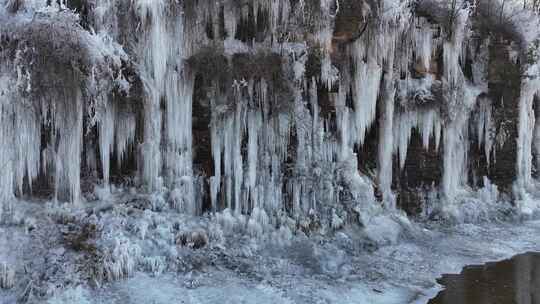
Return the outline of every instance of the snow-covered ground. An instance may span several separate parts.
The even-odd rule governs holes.
[[[425,303],[441,289],[434,280],[443,273],[458,273],[464,265],[500,260],[522,252],[540,250],[540,220],[513,221],[450,225],[435,223],[412,223],[396,243],[379,246],[362,237],[362,231],[352,225],[326,235],[306,235],[299,232],[291,236],[269,231],[262,236],[252,236],[236,227],[234,233],[228,233],[224,226],[224,219],[215,217],[189,218],[169,210],[155,211],[142,207],[144,200],[136,195],[124,193],[102,201],[76,206],[62,207],[49,203],[20,201],[10,210],[5,210],[0,228],[0,260],[16,271],[14,287],[0,292],[0,303],[43,303],[188,303]],[[176,237],[187,231],[204,233],[203,247],[196,246],[196,236],[183,243]],[[92,235],[89,224],[93,223],[100,232]]]
[[[434,281],[442,273],[458,273],[464,265],[504,259],[518,253],[533,250],[540,250],[540,221],[529,221],[516,226],[508,224],[467,225],[427,232],[418,238],[404,241],[399,244],[384,247],[371,253],[363,253],[353,256],[345,256],[341,249],[318,248],[305,252],[305,260],[314,260],[330,268],[336,267],[328,273],[284,274],[278,269],[263,269],[252,272],[234,271],[230,269],[212,269],[195,273],[150,277],[144,274],[138,274],[131,279],[113,284],[104,289],[87,293],[87,299],[93,299],[88,303],[374,303],[425,303],[436,294],[440,287]],[[299,249],[293,246],[284,250],[294,252]],[[291,263],[285,259],[278,259],[278,263]],[[349,272],[353,269],[359,272],[353,275]],[[273,259],[269,256],[264,258]]]

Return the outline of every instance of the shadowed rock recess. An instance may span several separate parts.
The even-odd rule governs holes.
[[[130,276],[138,270],[155,273],[192,269],[180,258],[185,251],[209,250],[214,254],[237,236],[286,246],[300,235],[309,238],[333,238],[342,231],[357,238],[362,250],[371,250],[415,234],[416,223],[460,224],[528,218],[540,208],[540,185],[537,170],[540,159],[540,26],[537,0],[73,0],[0,0],[0,226],[5,235],[24,228],[20,243],[36,241],[40,225],[49,225],[50,243],[73,253],[70,264],[83,274],[76,279],[98,285]],[[31,259],[27,249],[0,249],[0,288],[16,290],[18,301],[51,297],[46,286],[28,278],[21,256]]]

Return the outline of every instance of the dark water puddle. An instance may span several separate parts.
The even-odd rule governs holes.
[[[503,261],[478,265],[466,266],[459,275],[445,275],[437,281],[446,288],[427,303],[432,304],[540,304],[540,253],[525,253]]]

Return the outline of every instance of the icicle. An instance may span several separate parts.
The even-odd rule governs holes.
[[[364,62],[363,58],[364,54],[362,42],[360,41],[355,43],[355,59],[356,69],[354,74],[353,93],[353,97],[355,112],[355,121],[357,136],[357,142],[363,144],[367,133],[376,116],[376,104],[379,92],[380,82],[382,74],[382,69],[370,56],[367,62]]]
[[[14,137],[13,134],[13,130],[10,123],[11,114],[8,108],[7,100],[4,100],[5,92],[1,86],[4,81],[0,81],[0,149],[0,209],[2,209],[2,203],[11,199],[14,197],[14,173],[13,163],[14,159],[13,143],[11,142]]]
[[[229,41],[235,40],[235,35],[236,37],[238,19],[237,16],[238,15],[234,8],[235,4],[230,1],[226,1],[225,4],[224,11],[224,15],[225,29],[227,33],[227,40],[231,40]]]
[[[406,161],[408,147],[412,134],[412,129],[416,128],[422,136],[422,141],[424,149],[429,150],[430,140],[434,139],[435,143],[435,149],[437,150],[439,145],[442,126],[442,119],[441,119],[437,109],[412,109],[401,113],[394,118],[394,150],[399,153],[400,168],[403,169]]]
[[[494,140],[492,134],[494,126],[493,127],[492,108],[492,103],[490,99],[486,97],[481,97],[478,103],[478,113],[476,119],[477,119],[476,132],[479,149],[484,145],[484,152],[488,166],[489,166],[491,157],[491,153],[493,146],[493,142]]]
[[[41,147],[41,122],[37,107],[33,107],[29,100],[20,95],[20,91],[27,92],[30,88],[31,79],[28,71],[24,72],[21,51],[17,51],[15,62],[16,77],[10,77],[8,72],[4,72],[4,67],[0,67],[0,171],[0,209],[2,202],[13,198],[16,190],[21,195],[25,181],[32,191],[32,182],[37,176],[40,169]]]
[[[322,57],[321,66],[321,80],[325,87],[330,90],[334,84],[338,81],[339,77],[339,71],[333,66],[331,60],[330,55],[329,53],[325,53],[323,59]]]
[[[432,30],[429,23],[424,21],[421,17],[419,20],[419,24],[414,26],[413,29],[414,37],[416,60],[421,64],[422,70],[428,72],[430,68],[432,56],[433,42],[433,35]]]
[[[466,8],[457,10],[456,14],[456,18],[454,21],[451,40],[444,43],[443,47],[444,71],[444,76],[449,85],[452,86],[461,81],[462,75],[460,61],[464,52],[463,43],[466,33],[466,28],[470,12],[468,8]]]
[[[103,173],[103,182],[106,187],[109,185],[110,167],[110,160],[114,145],[115,123],[115,115],[116,115],[114,106],[111,104],[107,104],[103,106],[103,107],[100,119],[98,123],[99,127],[99,142],[100,150],[101,162]]]
[[[301,91],[297,87],[297,92],[295,92],[295,124],[297,137],[296,156],[295,171],[296,175],[293,181],[293,193],[296,193],[297,198],[293,210],[294,214],[297,216],[301,214],[301,212],[307,212],[310,208],[311,203],[304,185],[307,174],[311,164],[313,148],[312,143],[313,129],[313,122],[308,110],[306,109]]]
[[[152,1],[136,0],[136,9],[144,25],[148,28],[145,33],[147,40],[138,47],[145,64],[140,67],[146,94],[145,109],[144,142],[141,146],[142,162],[141,168],[143,181],[147,186],[149,191],[158,190],[161,185],[160,170],[163,164],[169,185],[182,184],[183,191],[187,196],[184,200],[191,206],[187,212],[192,213],[198,208],[194,205],[193,186],[187,179],[193,179],[192,166],[192,145],[191,132],[192,100],[194,77],[185,70],[182,61],[189,52],[192,42],[189,37],[184,37],[184,22],[182,13],[173,20],[169,20],[166,15],[167,5],[164,0]],[[160,106],[164,98],[166,104],[165,123],[165,157],[161,156],[162,136],[161,132],[163,124]]]
[[[464,49],[463,42],[465,38],[469,12],[468,7],[457,11],[456,19],[451,30],[452,34],[450,41],[445,42],[443,46],[444,71],[443,88],[445,97],[448,116],[447,122],[443,131],[444,148],[443,165],[442,192],[447,202],[453,203],[455,198],[459,193],[467,184],[467,154],[469,145],[468,130],[468,120],[470,115],[470,111],[474,106],[478,96],[480,93],[479,89],[468,84],[461,69],[460,60],[463,56]]]
[[[213,203],[217,203],[217,197],[220,187],[219,182],[221,170],[220,167],[223,163],[224,170],[224,180],[226,208],[241,214],[243,208],[246,208],[241,204],[245,203],[241,198],[246,196],[242,194],[242,188],[244,179],[243,174],[242,142],[245,126],[245,114],[240,88],[236,88],[234,97],[235,107],[234,112],[225,114],[225,118],[213,117],[212,130],[212,151],[215,167],[215,173],[211,183],[212,198]],[[221,151],[223,151],[223,162],[221,160]]]
[[[234,117],[229,117],[225,119],[224,132],[224,139],[223,143],[224,155],[223,159],[224,163],[225,185],[226,189],[225,190],[226,208],[232,211],[232,189],[233,163],[233,148],[232,148],[234,140]]]
[[[279,24],[279,18],[280,12],[279,14],[280,1],[266,1],[270,7],[270,27],[272,32],[274,36],[275,37]]]
[[[83,128],[83,109],[82,94],[78,88],[74,88],[72,92],[63,100],[57,100],[54,104],[57,113],[53,113],[54,131],[53,142],[58,142],[58,146],[55,152],[55,159],[54,163],[55,169],[55,198],[58,199],[59,195],[64,199],[74,202],[80,202],[80,176]]]
[[[332,5],[334,2],[334,0],[321,0],[320,2],[321,16],[322,20],[320,20],[320,28],[317,34],[317,40],[321,43],[323,51],[330,54],[332,47],[332,41],[334,29],[334,19],[337,12],[332,10]]]
[[[454,114],[455,119],[451,120],[445,127],[443,131],[444,135],[443,177],[442,181],[443,187],[443,193],[448,201],[452,202],[462,189],[467,185],[468,169],[467,155],[469,148],[468,123],[470,114],[470,110],[474,105],[480,92],[477,88],[466,85],[462,89],[462,95],[463,101],[462,108]]]
[[[136,116],[132,113],[124,113],[118,112],[117,115],[118,116],[115,121],[116,123],[114,128],[115,132],[115,149],[117,157],[117,167],[120,168],[122,163],[126,157],[128,147],[134,143],[136,132]]]
[[[171,169],[178,175],[191,175],[192,126],[192,100],[194,84],[194,77],[185,73],[181,76],[176,73],[170,73],[168,79],[166,93],[166,104],[167,108],[166,113],[166,136],[168,144],[174,153],[178,153],[182,155],[184,159],[180,162],[169,164],[171,166],[178,166]]]
[[[446,126],[444,130],[444,153],[443,164],[444,168],[443,173],[443,192],[448,200],[452,202],[458,191],[463,185],[466,181],[467,174],[466,159],[467,156],[466,145],[464,138],[464,131],[464,124],[460,122],[455,122],[449,125],[451,126]]]
[[[383,196],[383,200],[387,205],[388,208],[393,209],[395,208],[395,199],[391,189],[392,183],[393,132],[394,108],[395,89],[393,85],[392,73],[388,77],[383,98],[384,98],[383,112],[381,116],[378,152],[378,177],[379,183]]]
[[[335,101],[336,112],[337,128],[339,134],[340,144],[340,151],[338,157],[338,161],[343,161],[348,158],[352,144],[351,138],[349,132],[351,123],[350,116],[350,110],[346,105],[347,91],[348,85],[343,83],[343,79],[340,84],[338,94]]]
[[[186,209],[180,210],[190,214],[196,214],[200,208],[196,206],[193,187],[192,152],[192,101],[194,82],[194,78],[185,71],[183,75],[179,75],[176,73],[170,73],[166,90],[166,100],[167,104],[166,115],[166,127],[167,154],[165,160],[165,168],[169,180],[172,184],[173,188],[183,188],[179,193],[184,194],[182,206]]]
[[[313,153],[315,154],[319,152],[321,148],[322,140],[321,132],[325,130],[320,124],[320,113],[318,101],[317,84],[315,79],[312,80],[309,90],[309,97],[311,109],[312,122],[311,123],[311,134],[312,140],[311,144],[313,147]],[[316,159],[312,159],[312,161],[317,161]],[[319,155],[313,155],[315,157]]]
[[[221,168],[222,164],[221,159],[223,148],[223,135],[221,126],[220,126],[218,118],[214,117],[214,112],[213,114],[211,128],[211,149],[212,155],[214,162],[214,176],[211,177],[210,184],[210,188],[211,192],[210,194],[212,207],[213,211],[217,211],[218,195],[220,191],[221,179]]]
[[[536,162],[536,166],[537,170],[540,168],[540,119],[535,119],[534,136],[533,140],[534,148],[534,153]],[[539,107],[538,102],[536,102],[535,107]],[[535,110],[538,111],[538,109]]]
[[[400,169],[403,169],[406,161],[409,142],[410,141],[412,128],[416,125],[416,117],[417,113],[408,111],[403,113],[396,117],[396,122],[394,122],[394,136],[393,134],[394,142],[394,146],[396,150],[399,154],[399,159]]]
[[[159,173],[161,165],[160,145],[161,125],[161,113],[159,107],[159,97],[154,91],[152,95],[144,105],[145,116],[144,137],[144,142],[140,145],[139,149],[142,161],[141,166],[142,180],[147,186],[149,191],[157,190],[161,186],[159,178]]]
[[[149,191],[157,190],[160,186],[160,182],[159,177],[161,164],[160,145],[162,122],[160,107],[160,101],[164,94],[164,86],[166,77],[167,61],[169,53],[170,43],[165,24],[165,17],[163,13],[165,2],[161,0],[153,1],[149,1],[137,0],[136,5],[137,12],[143,24],[149,27],[147,34],[147,43],[143,43],[140,48],[144,62],[141,71],[146,93],[146,99],[144,103],[144,141],[140,147],[140,152],[142,160],[141,167],[142,181],[145,183]]]
[[[333,0],[321,0],[320,3],[321,16],[319,22],[319,28],[315,37],[320,46],[322,55],[321,64],[321,82],[329,89],[331,89],[333,84],[339,79],[339,71],[333,66],[331,61],[332,43],[335,23],[334,21],[336,12],[332,11],[332,6]]]
[[[41,132],[41,126],[39,117],[34,108],[24,104],[15,106],[14,136],[15,142],[13,148],[15,153],[14,158],[16,180],[18,191],[22,194],[23,186],[23,180],[26,177],[31,188],[33,180],[37,177],[40,167]]]
[[[256,186],[257,178],[258,148],[258,142],[259,132],[261,128],[262,122],[262,118],[260,112],[256,111],[250,111],[248,114],[248,131],[249,135],[248,144],[248,176],[246,180],[248,181],[248,189],[250,193],[251,202],[253,206],[258,206],[258,194]]]
[[[538,91],[538,85],[536,81],[524,80],[522,84],[519,105],[519,117],[517,151],[517,172],[516,183],[520,191],[526,190],[530,186],[532,177],[532,156],[531,152],[533,139],[533,132],[536,120],[533,109],[534,98]]]
[[[394,113],[396,90],[394,81],[394,63],[396,39],[396,34],[392,29],[388,29],[384,36],[389,40],[385,42],[384,51],[388,53],[382,54],[383,60],[386,64],[386,73],[383,79],[382,105],[379,132],[378,157],[378,178],[379,184],[383,197],[383,202],[388,209],[393,210],[396,208],[395,196],[392,192],[392,174],[393,152],[393,131]]]
[[[536,210],[540,207],[538,201],[534,199],[537,192],[538,184],[537,180],[532,178],[532,172],[533,142],[536,146],[535,137],[535,127],[537,123],[537,119],[535,115],[534,103],[537,102],[540,84],[539,80],[535,78],[527,78],[522,80],[519,104],[518,136],[517,141],[517,174],[513,189],[514,194],[516,197],[516,206],[520,212],[531,215]],[[535,64],[528,67],[527,74],[531,75],[538,74],[538,65]]]
[[[278,37],[278,30],[286,30],[286,26],[289,21],[289,16],[291,12],[291,6],[290,1],[284,0],[276,0],[272,1],[262,0],[254,0],[254,8],[255,16],[257,16],[257,11],[259,8],[267,11],[270,19],[269,24],[273,40],[276,41]]]
[[[0,262],[0,288],[4,289],[8,289],[12,288],[15,284],[15,271],[4,262]]]
[[[243,181],[243,164],[241,147],[242,147],[243,130],[245,125],[244,122],[244,113],[240,102],[237,102],[236,109],[234,116],[234,122],[233,133],[231,134],[233,137],[231,149],[233,159],[232,166],[233,166],[232,170],[234,178],[234,196],[235,210],[238,214],[242,212],[241,189]]]

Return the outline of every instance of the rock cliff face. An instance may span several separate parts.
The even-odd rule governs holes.
[[[130,185],[148,193],[163,193],[174,209],[194,215],[225,210],[244,215],[260,214],[279,227],[282,218],[329,227],[340,221],[364,223],[375,214],[404,210],[410,214],[468,221],[493,216],[494,201],[510,202],[520,210],[530,212],[536,187],[534,165],[539,143],[535,123],[537,80],[538,19],[532,4],[500,1],[298,0],[201,1],[5,0],[1,4],[0,92],[2,144],[0,148],[0,192],[3,202],[17,196],[51,197],[72,202],[91,200],[93,185]]]

